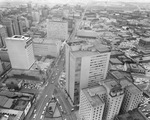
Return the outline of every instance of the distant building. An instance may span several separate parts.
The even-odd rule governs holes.
[[[27,9],[30,14],[32,11],[32,7],[31,3],[27,3]]]
[[[29,23],[28,19],[25,17],[21,16],[20,18],[20,22],[22,26],[22,29],[23,33],[26,33],[30,26]]]
[[[45,56],[49,55],[55,57],[59,56],[61,44],[61,41],[57,40],[53,41],[54,40],[49,41],[51,40],[48,40],[44,39],[46,40],[42,39],[33,39],[33,47],[34,55]]]
[[[97,38],[98,37],[98,33],[92,30],[77,30],[77,34],[75,34],[79,37],[86,38],[86,37],[93,38]]]
[[[47,18],[49,12],[47,8],[43,8],[41,12],[42,12],[42,17]]]
[[[8,33],[8,37],[13,37],[11,36],[15,35],[12,23],[12,20],[10,18],[7,18],[3,19],[3,25],[7,26],[6,27],[7,33]]]
[[[6,27],[1,25],[0,25],[0,47],[6,47],[5,38],[9,36],[7,34]]]
[[[33,11],[32,13],[32,17],[33,21],[39,23],[40,21],[40,13],[37,11]]]
[[[68,42],[70,43],[66,44],[66,89],[71,98],[74,103],[75,104],[79,104],[79,98],[80,90],[89,86],[93,86],[98,84],[99,82],[100,81],[106,78],[109,61],[110,56],[110,52],[108,48],[107,47],[100,44],[96,45],[89,43],[88,43],[85,41],[74,41],[72,42]]]
[[[48,40],[49,38],[53,39],[66,40],[68,37],[68,22],[64,21],[56,21],[50,20],[52,21],[48,20],[47,21],[47,36]]]
[[[10,62],[9,55],[8,54],[8,50],[3,48],[1,49],[0,50],[0,59],[5,62]]]
[[[150,38],[142,38],[144,39],[140,39],[138,45],[138,49],[145,53],[150,53]]]
[[[8,16],[10,17],[3,19],[3,23],[6,27],[7,28],[8,36],[11,37],[14,35],[22,35],[23,33],[22,24],[20,20],[20,17],[16,15],[12,16]]]
[[[3,65],[2,66],[2,61],[0,59],[0,75],[4,72]]]
[[[101,86],[97,86],[90,88],[86,88],[81,90],[80,101],[79,114],[81,119],[86,120],[102,120],[103,114],[105,103],[99,95],[100,94],[105,94],[106,92],[105,88]]]
[[[15,36],[7,38],[6,39],[6,43],[7,47],[10,60],[12,67],[12,68],[21,69],[28,69],[33,65],[34,61],[35,61],[33,52],[32,39],[30,37],[26,37],[18,35],[15,35]]]

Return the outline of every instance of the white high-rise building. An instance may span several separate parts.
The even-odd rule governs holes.
[[[66,45],[66,89],[71,98],[75,105],[79,103],[80,90],[87,87],[97,85],[99,82],[100,81],[106,78],[107,72],[110,56],[110,50],[102,45],[98,44],[98,45],[90,43],[89,43],[86,41],[73,41],[75,42],[70,42],[67,44]]]
[[[103,95],[101,94],[106,94],[106,91],[104,87],[102,86],[94,86],[96,87],[86,88],[81,90],[80,99],[80,103],[79,114],[81,119],[86,120],[102,120],[103,114],[105,103],[99,95],[99,94]]]
[[[124,97],[123,102],[121,108],[121,112],[124,113],[129,112],[127,111],[132,110],[138,107],[138,105],[141,101],[142,95],[142,91],[134,85],[128,81],[127,80],[123,80],[119,83],[123,86],[124,86]]]
[[[12,37],[6,38],[6,44],[8,51],[9,56],[12,67],[12,68],[21,69],[29,69],[32,65],[34,62],[35,61],[33,52],[32,39],[30,37],[26,37],[19,35],[15,35]]]
[[[113,120],[116,115],[118,115],[123,100],[124,94],[124,89],[121,88],[123,87],[114,80],[106,79],[100,82],[101,85],[92,87],[85,88],[81,90],[80,97],[79,111],[79,115],[82,120]],[[102,104],[97,105],[97,107],[94,107],[90,104],[95,103],[95,97],[98,97],[100,102],[100,100],[103,101],[104,107],[103,109]]]
[[[121,85],[119,84],[114,80],[104,80],[102,83],[102,84],[105,88],[107,92],[107,94],[104,98],[105,103],[105,107],[104,111],[103,120],[114,120],[114,117],[119,113],[123,99],[124,95],[124,91]]]
[[[68,22],[66,21],[60,20],[58,21],[54,20],[56,21],[52,20],[47,20],[47,38],[50,39],[48,38],[56,40],[54,39],[65,40],[68,38]]]

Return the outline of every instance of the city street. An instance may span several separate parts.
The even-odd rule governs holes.
[[[55,86],[56,85],[59,78],[60,73],[62,72],[63,68],[64,61],[62,60],[63,58],[61,55],[59,59],[58,57],[58,61],[57,61],[55,66],[54,67],[52,71],[52,73],[49,79],[48,80],[48,84],[43,91],[41,96],[38,102],[36,103],[35,108],[36,109],[35,116],[33,114],[30,119],[35,120],[44,119],[44,114],[46,109],[46,105],[47,106],[49,101],[51,100],[53,92],[54,92]],[[54,78],[55,75],[54,83],[52,83],[52,79]]]
[[[72,112],[71,111],[72,107],[71,106],[66,99],[64,94],[61,90],[54,86],[58,86],[58,81],[60,74],[63,70],[64,66],[64,62],[66,62],[64,60],[65,56],[64,58],[64,53],[65,51],[63,47],[61,54],[58,58],[54,67],[48,80],[48,84],[43,91],[41,96],[37,103],[35,104],[35,108],[36,112],[31,116],[30,117],[31,120],[40,120],[38,119],[42,120],[44,119],[44,115],[46,110],[46,107],[51,99],[54,92],[55,87],[56,89],[59,93],[58,96],[57,96],[60,101],[60,103],[63,109],[66,113],[64,114],[62,114],[63,119],[66,120],[77,120],[76,115]],[[78,21],[72,33],[68,39],[67,41],[71,41],[73,38],[74,40],[74,38],[76,34],[76,30],[79,29],[80,24],[82,20],[86,10],[85,10],[83,15],[81,19],[81,20]],[[54,81],[54,83],[51,82]]]

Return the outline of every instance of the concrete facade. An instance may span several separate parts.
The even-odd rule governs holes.
[[[8,38],[6,38],[6,43],[7,47],[10,60],[12,67],[12,68],[21,69],[28,69],[32,66],[35,61],[33,51],[32,40],[31,38],[18,35],[15,35],[15,36]]]

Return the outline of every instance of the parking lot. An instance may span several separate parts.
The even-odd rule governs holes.
[[[42,87],[43,83],[43,82],[32,81],[28,81],[26,80],[22,83],[22,87],[28,89],[40,89]]]

